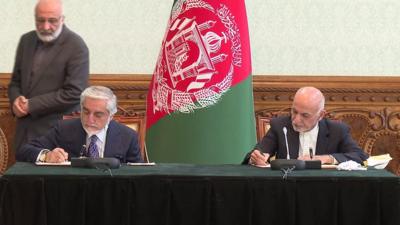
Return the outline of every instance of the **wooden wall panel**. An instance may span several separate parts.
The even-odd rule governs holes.
[[[400,158],[399,139],[400,131],[400,77],[391,77],[313,76],[253,76],[253,83],[255,117],[272,117],[278,113],[289,109],[295,92],[301,86],[314,86],[321,89],[326,97],[326,107],[329,112],[328,116],[344,120],[351,126],[353,137],[362,143],[365,150],[371,154],[390,152],[398,161]],[[110,87],[117,95],[120,114],[145,114],[146,98],[151,76],[144,74],[140,75],[118,74],[91,74],[90,85],[102,85]],[[11,141],[14,130],[15,121],[9,111],[9,105],[7,95],[7,87],[11,74],[0,74],[0,127],[7,136],[7,140]],[[397,163],[391,170],[400,174],[400,167]],[[9,163],[12,164],[14,159],[12,155]],[[389,150],[385,149],[391,146]]]

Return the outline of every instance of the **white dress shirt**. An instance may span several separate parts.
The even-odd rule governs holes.
[[[108,126],[107,124],[102,130],[95,134],[90,134],[92,135],[87,134],[86,139],[86,146],[89,146],[91,139],[90,141],[90,137],[93,135],[96,135],[98,139],[96,142],[97,148],[99,152],[99,156],[100,158],[104,158],[104,154],[106,139],[106,137]]]
[[[300,132],[299,137],[300,144],[299,147],[299,157],[302,156],[309,156],[310,154],[310,147],[312,150],[312,154],[315,155],[317,141],[319,129],[318,122],[317,124],[314,128],[309,131],[305,132]]]

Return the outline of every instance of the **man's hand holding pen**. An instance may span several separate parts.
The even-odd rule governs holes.
[[[264,166],[268,165],[268,160],[270,155],[267,153],[263,153],[260,151],[256,149],[251,153],[249,161],[249,164],[259,166]]]
[[[64,149],[60,148],[56,148],[46,153],[45,162],[55,163],[59,163],[64,162],[68,160],[68,154]]]
[[[315,155],[311,157],[311,155],[307,155],[305,156],[301,156],[297,158],[300,160],[320,160],[322,164],[334,164],[334,161],[332,156],[328,155]]]

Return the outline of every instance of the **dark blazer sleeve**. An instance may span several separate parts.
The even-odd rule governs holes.
[[[133,130],[128,127],[126,127],[127,129],[127,136],[128,134],[130,138],[128,139],[130,140],[128,146],[129,146],[126,154],[126,158],[125,162],[143,162],[143,159],[142,159],[139,145],[138,136],[137,132]]]
[[[68,153],[68,158],[75,157],[79,157],[81,153],[83,144],[85,144],[86,134],[82,126],[79,118],[75,119],[61,120],[43,136],[34,139],[29,142],[16,151],[16,160],[19,161],[35,162],[40,151],[44,149],[52,150],[57,147],[62,148]]]
[[[326,122],[329,132],[329,140],[326,146],[322,146],[318,145],[317,152],[319,147],[323,150],[327,150],[330,152],[322,152],[319,154],[331,154],[339,163],[351,160],[355,161],[361,164],[368,158],[368,154],[363,151],[352,137],[348,125],[342,122],[326,120]]]
[[[282,133],[282,129],[284,126],[288,126],[288,122],[290,125],[290,122],[289,118],[285,117],[280,117],[282,118],[275,118],[270,121],[270,128],[265,136],[254,146],[253,150],[246,154],[245,158],[242,162],[242,164],[248,164],[249,159],[251,154],[255,149],[259,150],[264,153],[269,153],[271,156],[276,154],[279,149],[279,138],[281,138],[278,133]]]
[[[131,142],[130,149],[128,153],[126,162],[144,162],[140,151],[140,148],[137,141],[133,142]]]
[[[21,37],[21,38],[18,45],[16,53],[14,66],[12,75],[8,88],[8,93],[10,104],[11,105],[12,105],[14,101],[18,96],[23,95],[21,91],[21,64],[24,46],[24,40],[23,42],[24,37]]]
[[[111,157],[118,158],[122,163],[131,162],[144,162],[141,156],[137,132],[123,124],[117,122],[112,120],[109,125],[107,133],[107,137],[104,154],[104,157]]]
[[[36,162],[39,153],[44,149],[52,150],[53,149],[57,147],[60,147],[61,143],[59,143],[60,137],[60,128],[59,124],[53,128],[45,135],[35,139],[24,145],[16,151],[16,161]]]

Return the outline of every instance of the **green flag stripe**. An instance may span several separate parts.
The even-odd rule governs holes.
[[[223,95],[221,100],[217,104],[205,109],[197,110],[193,113],[188,114],[180,113],[174,113],[161,119],[148,130],[146,136],[146,143],[150,160],[157,162],[168,162],[210,164],[229,163],[240,163],[246,153],[255,145],[256,137],[253,103],[252,81],[252,77],[249,75],[247,79],[231,88],[228,92]]]

